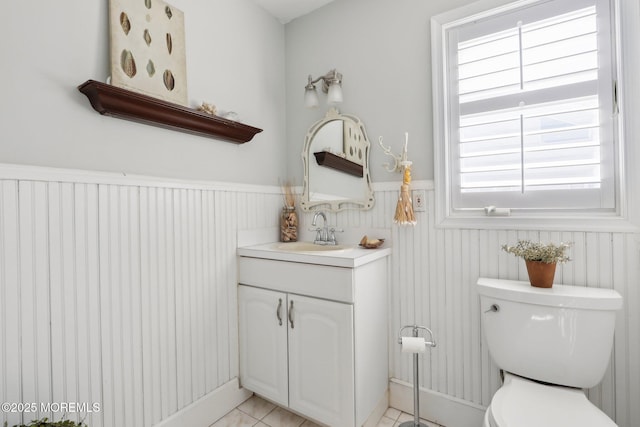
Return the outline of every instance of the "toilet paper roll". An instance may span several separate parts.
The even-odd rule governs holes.
[[[402,337],[402,342],[401,344],[403,353],[424,353],[426,348],[426,343],[424,337]]]

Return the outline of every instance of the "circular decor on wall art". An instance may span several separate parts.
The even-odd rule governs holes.
[[[183,12],[161,0],[132,1],[128,0],[110,0],[110,34],[111,84],[123,88],[185,106],[187,106],[186,64],[184,18]],[[153,42],[164,35],[165,43]],[[138,72],[136,63],[147,71]]]

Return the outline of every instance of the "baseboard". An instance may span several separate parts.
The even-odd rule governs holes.
[[[482,426],[483,418],[486,408],[467,401],[430,390],[420,389],[419,398],[419,412],[420,418],[448,427],[478,427]],[[414,396],[413,385],[393,378],[390,381],[390,406],[401,411],[412,414],[414,410],[413,405]]]
[[[228,382],[164,420],[153,427],[208,427],[251,396],[252,392],[240,387],[238,379],[235,378]]]
[[[376,406],[363,425],[363,427],[374,427],[378,426],[381,419],[386,411],[389,407],[389,391],[387,390]]]

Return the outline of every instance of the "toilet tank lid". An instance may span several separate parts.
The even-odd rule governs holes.
[[[539,288],[531,286],[529,282],[487,278],[479,278],[477,282],[479,294],[504,300],[549,306],[598,310],[619,310],[622,306],[622,297],[616,290],[608,289],[554,284],[552,288]]]

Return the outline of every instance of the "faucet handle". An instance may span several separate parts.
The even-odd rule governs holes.
[[[320,227],[311,227],[310,226],[309,231],[314,231],[316,232],[316,236],[314,242],[315,243],[321,242],[321,234],[322,228]]]
[[[337,241],[336,239],[335,232],[344,232],[344,230],[342,229],[338,229],[334,227],[330,227],[328,231],[329,231],[329,235],[328,240],[331,244],[336,245],[337,245]]]

